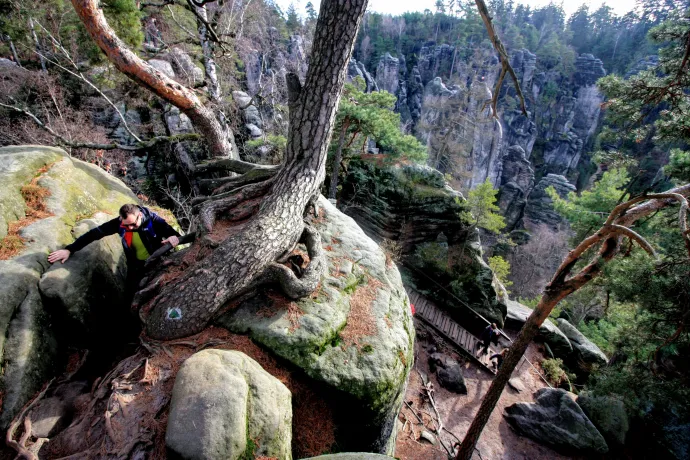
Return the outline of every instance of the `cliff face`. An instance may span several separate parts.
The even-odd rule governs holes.
[[[556,70],[539,71],[538,56],[525,49],[512,52],[511,63],[520,81],[528,112],[527,117],[520,111],[515,89],[509,79],[504,82],[498,105],[498,119],[493,118],[489,104],[500,69],[497,57],[490,51],[477,50],[469,60],[460,59],[463,50],[445,44],[424,46],[415,58],[416,65],[407,68],[405,57],[385,53],[371,76],[359,62],[353,61],[350,76],[361,75],[367,83],[367,89],[389,91],[397,96],[396,109],[409,130],[428,145],[429,165],[452,177],[452,186],[467,191],[487,179],[501,190],[500,203],[510,229],[521,226],[530,193],[541,178],[551,174],[562,176],[570,188],[570,184],[585,185],[591,173],[588,152],[598,128],[603,97],[595,85],[596,80],[606,74],[601,61],[590,54],[583,54],[577,58],[573,74],[567,76]]]

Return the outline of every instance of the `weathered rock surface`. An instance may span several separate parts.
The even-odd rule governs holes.
[[[446,273],[453,273],[454,295],[484,316],[502,325],[506,314],[506,307],[495,291],[493,273],[482,259],[478,233],[460,219],[462,195],[446,185],[442,175],[432,168],[411,165],[377,166],[373,161],[351,161],[339,202],[345,203],[343,211],[354,218],[368,235],[378,241],[385,239],[394,241],[399,244],[404,254],[415,254],[410,263],[416,267],[411,274],[421,284],[416,288],[444,307],[450,314],[462,318],[471,314],[454,296],[433,286],[427,293],[423,286],[430,286],[429,280],[419,272],[432,277]],[[450,253],[455,255],[453,259],[462,261],[447,267]]]
[[[243,116],[245,132],[249,139],[256,139],[263,136],[263,130],[262,132],[263,123],[258,108],[253,104],[251,96],[244,92],[240,91],[233,91],[232,95],[235,102],[240,109]]]
[[[322,197],[319,201],[321,216],[315,223],[326,251],[328,269],[319,288],[311,297],[292,302],[270,295],[261,294],[244,301],[219,319],[218,323],[235,333],[247,333],[252,339],[301,368],[309,376],[330,388],[340,390],[342,401],[347,401],[348,415],[353,421],[339,431],[341,447],[350,450],[369,450],[377,452],[392,452],[395,436],[395,425],[413,358],[414,332],[408,298],[396,266],[386,262],[386,256],[376,243],[366,236],[355,222]]]
[[[526,159],[524,149],[518,145],[514,145],[508,149],[503,159],[502,171],[500,182],[500,193],[498,201],[498,205],[501,209],[505,218],[507,228],[514,228],[522,218],[523,213],[526,205],[528,196],[534,186],[534,172],[529,161]]]
[[[524,210],[525,226],[529,228],[541,225],[545,225],[554,230],[562,228],[566,223],[562,216],[554,210],[552,200],[546,192],[546,188],[553,187],[562,198],[566,198],[568,193],[576,191],[576,187],[568,182],[564,176],[552,174],[549,174],[542,178],[534,188],[529,196]]]
[[[561,449],[573,449],[602,454],[608,452],[608,447],[603,437],[577,404],[568,394],[565,390],[560,389],[542,388],[536,392],[536,403],[516,403],[510,406],[506,407],[504,415],[510,424],[519,432],[539,442]]]
[[[604,437],[610,446],[623,446],[629,427],[629,422],[624,403],[619,399],[609,396],[595,396],[584,392],[579,395],[576,402]]]
[[[602,366],[608,364],[608,359],[604,353],[593,343],[588,339],[574,326],[564,319],[560,318],[557,321],[558,327],[569,339],[576,355],[576,363],[580,369],[586,372],[590,371],[592,365],[597,365]]]
[[[127,273],[126,259],[119,236],[112,235],[92,244],[72,255],[66,264],[55,264],[46,271],[39,282],[39,288],[44,300],[44,304],[52,313],[55,320],[72,333],[75,339],[86,340],[91,333],[109,330],[108,323],[112,323],[112,318],[120,315],[125,298],[125,289]],[[98,212],[93,218],[80,221],[72,230],[72,235],[77,238],[93,228],[113,218],[115,215]],[[98,315],[107,312],[111,314]],[[98,308],[92,309],[95,304]]]
[[[379,90],[384,90],[394,95],[398,94],[400,64],[399,60],[391,55],[390,53],[385,53],[380,60],[376,70],[376,82]]]
[[[25,216],[25,205],[20,189],[39,174],[38,185],[49,190],[51,194],[45,199],[47,209],[52,215],[34,222],[19,231],[26,244],[16,257],[0,261],[0,350],[4,362],[2,380],[4,391],[3,409],[0,418],[0,426],[5,427],[29,398],[36,393],[55,370],[57,352],[56,327],[46,309],[45,301],[39,289],[39,281],[48,269],[47,253],[73,241],[72,230],[76,222],[99,211],[115,214],[122,204],[136,201],[136,197],[121,182],[94,165],[71,158],[61,149],[38,146],[0,147],[0,183],[4,184],[0,191],[0,235],[5,236],[8,224]],[[116,255],[110,252],[102,263],[114,268],[119,266],[119,262],[108,259]],[[68,268],[73,261],[69,260],[64,266],[52,269]],[[49,168],[46,173],[39,173],[40,168]],[[91,282],[99,282],[96,277]]]
[[[598,79],[606,75],[606,73],[601,60],[596,58],[591,54],[582,54],[577,57],[575,65],[576,71],[574,75],[575,79],[575,83],[579,86],[591,86],[595,84]]]
[[[467,389],[462,372],[462,368],[458,362],[452,358],[442,353],[432,353],[429,357],[429,367],[432,372],[436,372],[438,381],[441,386],[450,391],[460,394],[467,394]]]
[[[566,336],[551,320],[547,318],[539,329],[539,338],[548,344],[554,353],[559,356],[564,357],[568,356],[573,352],[573,348],[569,340]],[[507,310],[506,325],[515,328],[521,328],[534,310],[515,301],[507,300]]]
[[[462,366],[455,360],[445,357],[447,358],[436,359],[435,362],[437,369],[437,379],[440,385],[449,391],[459,394],[467,394],[467,390],[462,371]],[[433,354],[430,358],[430,361],[433,357]]]
[[[370,74],[362,63],[355,60],[356,59],[351,59],[348,64],[348,69],[347,78],[349,82],[353,81],[357,76],[363,79],[366,85],[365,92],[370,92],[379,90],[378,86],[374,77]]]
[[[184,51],[177,47],[176,47],[171,50],[169,57],[171,63],[174,71],[181,78],[190,86],[193,86],[204,81],[204,71],[196,65],[194,63],[189,55]]]
[[[226,460],[253,458],[260,456],[291,460],[292,418],[291,395],[289,390],[278,380],[265,371],[258,363],[241,352],[226,350],[204,350],[193,355],[185,361],[175,378],[166,433],[166,446],[185,459]]]

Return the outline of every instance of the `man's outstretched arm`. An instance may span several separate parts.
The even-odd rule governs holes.
[[[48,260],[51,264],[59,261],[63,263],[69,259],[70,255],[86,246],[92,242],[100,239],[106,236],[117,233],[120,225],[120,218],[115,218],[91,230],[80,237],[72,243],[63,249],[57,250],[49,254]]]

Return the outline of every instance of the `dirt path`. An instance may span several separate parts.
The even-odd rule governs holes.
[[[473,364],[469,363],[438,335],[428,329],[421,321],[415,320],[417,335],[415,347],[416,359],[416,369],[429,377],[436,391],[434,398],[445,427],[459,438],[462,439],[478,409],[493,377]],[[473,459],[482,460],[508,459],[513,460],[556,460],[577,458],[563,455],[526,437],[519,436],[509,425],[502,415],[505,407],[517,402],[534,402],[533,392],[546,385],[528,363],[523,361],[513,375],[519,377],[526,389],[520,393],[507,386],[504,391],[479,440]],[[405,427],[404,431],[399,431],[395,456],[403,460],[445,460],[449,457],[442,447],[434,447],[424,441],[418,442],[421,425],[411,410],[404,404],[400,419]],[[468,391],[468,395],[460,395],[447,391],[438,384],[435,374],[431,373],[428,366],[429,351],[433,347],[463,363],[463,374]],[[413,369],[405,399],[423,419],[427,427],[435,427],[433,410],[427,402],[423,402],[421,395],[423,387],[418,373]],[[533,364],[543,359],[537,345],[531,343],[526,354]],[[458,440],[445,432],[442,438],[447,447]],[[506,331],[513,338],[515,331]]]

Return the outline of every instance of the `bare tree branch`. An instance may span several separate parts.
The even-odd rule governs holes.
[[[510,60],[508,55],[493,26],[492,19],[484,0],[475,0],[476,5],[484,23],[491,41],[497,53],[498,53],[502,68],[500,76],[495,88],[491,103],[493,109],[494,117],[497,118],[496,106],[504,76],[506,72],[510,75],[513,80],[516,89],[517,95],[520,101],[522,113],[527,116],[525,101],[520,84],[514,70],[510,64]]]

